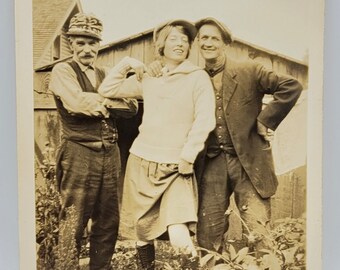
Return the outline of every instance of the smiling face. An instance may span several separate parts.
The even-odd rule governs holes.
[[[74,58],[82,64],[86,66],[93,64],[97,56],[99,48],[99,40],[89,37],[75,36],[70,38],[71,47],[73,51]]]
[[[223,57],[225,46],[226,46],[224,42],[220,31],[215,25],[211,24],[207,24],[202,26],[199,30],[198,37],[198,42],[201,54],[206,61],[216,61],[219,57]]]
[[[170,32],[165,41],[163,54],[164,52],[164,60],[179,64],[184,61],[187,57],[189,53],[190,44],[188,36],[182,31],[178,29],[175,27],[173,27]]]

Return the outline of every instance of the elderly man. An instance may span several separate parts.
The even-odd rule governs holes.
[[[64,245],[70,241],[70,236],[75,239],[79,257],[82,235],[90,217],[92,221],[90,237],[90,269],[110,269],[110,263],[117,237],[119,220],[117,190],[117,184],[120,173],[120,158],[119,149],[117,144],[118,136],[115,120],[118,116],[129,117],[137,113],[137,101],[125,99],[115,100],[105,99],[97,93],[97,89],[106,74],[105,70],[94,65],[98,52],[102,29],[102,22],[93,15],[78,13],[71,20],[67,34],[73,53],[73,57],[71,61],[58,64],[53,68],[49,88],[54,93],[57,109],[62,123],[62,138],[57,157],[57,166],[56,170],[58,186],[61,194],[61,206],[60,219],[71,226],[75,225],[75,235],[66,234],[66,230],[59,230],[59,244]],[[69,206],[75,206],[75,217],[71,217],[66,213]],[[67,253],[71,247],[66,247]],[[75,220],[77,224],[72,224]]]
[[[206,69],[212,80],[215,92],[216,102],[216,127],[209,137],[206,144],[205,160],[200,181],[200,204],[197,235],[199,245],[209,249],[219,246],[228,227],[228,222],[224,216],[230,204],[230,196],[234,193],[236,205],[242,218],[249,229],[257,234],[261,239],[265,233],[264,225],[268,224],[270,219],[270,197],[275,194],[278,183],[275,173],[270,142],[275,130],[290,111],[299,97],[302,89],[301,84],[292,77],[280,75],[253,61],[238,63],[228,57],[225,51],[226,46],[232,42],[232,34],[224,24],[213,18],[206,18],[195,23],[198,30],[198,43],[201,54],[205,60]],[[273,100],[263,108],[262,100],[265,94],[272,95]],[[258,243],[261,247],[261,240]]]

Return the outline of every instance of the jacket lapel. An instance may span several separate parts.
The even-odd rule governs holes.
[[[237,87],[238,83],[236,79],[236,75],[237,75],[234,69],[234,65],[233,61],[228,58],[226,58],[226,65],[223,74],[223,79],[222,77],[223,83],[222,82],[223,92],[223,105],[225,112],[227,108],[231,98],[233,95]]]

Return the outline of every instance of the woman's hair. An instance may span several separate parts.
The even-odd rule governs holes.
[[[186,58],[188,58],[190,51],[191,46],[193,41],[189,32],[186,28],[180,25],[167,25],[159,31],[157,38],[154,45],[155,45],[155,54],[156,58],[161,58],[159,57],[164,56],[164,52],[165,42],[172,29],[176,28],[179,32],[187,36],[189,41],[189,49]]]

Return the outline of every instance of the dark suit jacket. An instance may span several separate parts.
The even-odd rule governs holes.
[[[296,79],[288,76],[279,75],[272,71],[265,68],[260,64],[251,61],[239,63],[227,58],[222,80],[223,80],[223,108],[232,141],[238,157],[242,165],[254,186],[262,198],[267,198],[275,194],[278,183],[275,173],[271,148],[269,143],[264,140],[257,132],[257,120],[264,124],[268,128],[275,130],[292,108],[301,94],[302,86]],[[265,94],[269,94],[273,95],[273,100],[262,110],[262,100]]]

